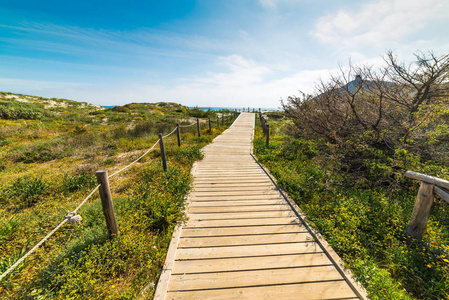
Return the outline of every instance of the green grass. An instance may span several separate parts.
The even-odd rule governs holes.
[[[194,161],[202,158],[200,149],[223,131],[227,126],[214,127],[209,133],[207,121],[201,123],[202,136],[196,137],[196,126],[181,129],[182,146],[178,148],[175,134],[164,140],[168,166],[167,172],[162,171],[159,146],[129,169],[110,180],[111,188],[119,229],[118,238],[109,240],[99,198],[97,192],[80,210],[81,224],[75,227],[67,223],[0,284],[1,299],[134,299],[140,295],[151,298],[158,280],[176,222],[182,219],[184,200],[190,189],[190,170]],[[106,168],[111,174],[136,159],[157,140],[157,133],[166,134],[174,128],[177,122],[186,124],[197,122],[189,114],[187,108],[175,103],[129,104],[120,108],[101,110],[97,107],[65,100],[16,95],[32,104],[44,107],[50,102],[53,106],[48,110],[57,117],[37,120],[12,119],[0,119],[0,136],[3,142],[0,147],[0,250],[3,254],[0,260],[0,272],[3,272],[32,247],[61,221],[67,210],[73,210],[96,185],[95,171]],[[0,94],[0,101],[14,101],[11,94]]]
[[[410,218],[419,184],[411,182],[404,182],[399,189],[393,191],[387,187],[368,187],[365,183],[348,182],[327,145],[304,139],[295,139],[283,134],[284,121],[270,120],[271,140],[267,148],[259,126],[256,130],[254,148],[255,154],[277,179],[279,183],[297,203],[306,215],[309,221],[325,238],[352,271],[355,276],[366,288],[371,299],[449,299],[449,205],[441,201],[436,201],[432,209],[427,231],[421,243],[417,241],[408,241],[405,230]]]

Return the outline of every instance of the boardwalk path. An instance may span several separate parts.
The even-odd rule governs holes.
[[[331,249],[330,254],[326,247],[327,243],[320,243],[288,202],[277,189],[270,178],[251,156],[251,146],[255,115],[243,112],[233,125],[204,150],[205,158],[199,163],[194,171],[194,189],[190,196],[186,213],[187,222],[175,232],[160,281],[155,295],[155,299],[350,299],[364,298],[364,292],[351,282],[338,267],[338,259]]]

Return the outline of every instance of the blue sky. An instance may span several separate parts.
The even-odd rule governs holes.
[[[379,66],[386,50],[392,49],[404,60],[411,61],[414,52],[432,50],[439,54],[449,53],[449,0],[374,0],[370,1],[326,0],[239,0],[164,1],[140,0],[117,1],[81,0],[74,1],[48,0],[0,0],[0,90],[4,91],[48,97],[64,98],[104,105],[120,105],[132,102],[147,102],[170,101],[192,106],[225,106],[278,107],[280,98],[284,99],[301,91],[312,92],[314,83],[320,78],[326,79],[340,64],[345,65],[349,61]]]

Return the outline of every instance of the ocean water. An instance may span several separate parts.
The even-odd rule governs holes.
[[[238,111],[245,110],[243,111],[248,111],[248,107],[188,107],[191,109],[197,108],[201,110],[206,111],[210,109],[212,111],[230,110],[233,111],[237,110]],[[259,108],[263,111],[279,111],[282,109],[278,108]],[[113,105],[111,106],[103,106],[103,107],[108,109],[110,108],[114,108],[115,106]],[[255,111],[257,111],[260,109],[258,108],[254,108]],[[253,111],[253,108],[249,107],[250,111]]]
[[[245,110],[243,111],[248,111],[248,107],[188,107],[191,109],[197,108],[201,110],[206,111],[210,109],[212,111],[230,110],[233,111],[237,110],[238,111]],[[279,111],[282,109],[278,108],[259,108],[263,111]],[[249,108],[252,113],[253,109],[252,106],[251,108],[250,106]],[[258,108],[254,108],[255,111],[257,111],[260,109]]]

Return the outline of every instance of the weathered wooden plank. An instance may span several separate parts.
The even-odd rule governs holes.
[[[199,197],[196,195],[192,195],[189,200],[193,202],[196,201],[235,201],[240,200],[245,201],[249,201],[256,200],[254,201],[267,200],[271,200],[284,199],[278,194],[280,193],[271,193],[263,195],[265,194],[259,195],[261,194],[251,195],[218,195],[207,197],[208,196]]]
[[[224,300],[245,299],[274,299],[278,300],[305,299],[311,300],[324,299],[353,299],[355,295],[351,289],[345,281],[341,280],[337,281],[319,282],[299,284],[274,285],[221,289],[207,289],[195,291],[172,291],[167,294],[167,299],[183,299],[187,300],[208,299]]]
[[[210,272],[224,272],[244,270],[267,269],[279,268],[300,267],[328,265],[333,265],[324,253],[310,253],[308,254],[273,255],[269,256],[245,257],[231,258],[211,259],[189,260],[178,260],[174,262],[172,274],[207,273]]]
[[[300,220],[296,217],[279,217],[277,218],[265,218],[243,219],[239,219],[217,220],[187,220],[185,226],[187,228],[208,227],[206,228],[219,227],[231,227],[254,226],[279,225],[300,224]]]
[[[269,190],[265,190],[245,191],[246,192],[240,191],[228,191],[206,192],[196,193],[192,196],[196,198],[206,197],[210,197],[229,196],[243,197],[250,196],[264,196],[269,195],[276,196],[280,197],[278,191],[274,188]]]
[[[190,203],[189,202],[189,207],[215,207],[242,206],[250,206],[271,205],[275,205],[286,204],[286,201],[282,198],[278,198],[280,199],[264,200],[234,200],[222,201],[218,200],[206,201],[194,201]]]
[[[262,218],[285,217],[293,217],[296,215],[290,210],[285,210],[283,211],[278,211],[256,212],[245,212],[241,213],[237,212],[225,213],[211,213],[205,214],[207,213],[197,214],[189,214],[189,220],[216,220],[239,219],[243,219]]]
[[[198,186],[195,185],[193,191],[194,193],[198,193],[200,195],[204,193],[218,193],[225,192],[229,193],[231,191],[236,194],[239,193],[243,194],[247,193],[258,192],[262,192],[276,190],[274,187],[266,184],[260,185],[245,185],[239,184],[241,185],[227,186],[210,186],[206,187]]]
[[[187,210],[188,213],[196,214],[209,213],[219,213],[240,212],[244,212],[267,211],[280,211],[291,210],[290,206],[283,204],[275,204],[273,205],[259,205],[247,206],[249,205],[243,206],[214,206],[206,207],[202,206],[198,207],[193,206],[189,206]]]
[[[197,191],[199,187],[200,188],[208,188],[206,189],[215,188],[225,188],[232,189],[245,187],[249,188],[250,187],[258,187],[256,188],[265,187],[270,187],[270,185],[272,185],[271,181],[265,180],[255,181],[257,180],[248,180],[248,181],[241,182],[243,181],[237,182],[238,181],[224,183],[222,182],[206,182],[208,183],[202,182],[204,183],[195,182],[194,187],[194,191]]]
[[[251,178],[231,179],[227,179],[219,178],[214,180],[209,178],[201,180],[202,179],[196,179],[194,185],[197,186],[217,186],[215,185],[231,186],[235,184],[257,184],[262,183],[267,184],[271,184],[271,180],[262,177],[260,178]]]
[[[339,272],[332,266],[319,266],[279,269],[266,269],[243,271],[223,272],[192,274],[172,275],[170,280],[168,289],[173,291],[209,289],[228,288],[280,284],[315,282],[335,280],[341,280],[343,279]]]
[[[310,242],[314,241],[313,237],[307,232],[300,233],[289,233],[269,234],[247,235],[224,236],[192,237],[180,237],[178,248],[208,247],[230,246],[251,245],[272,244],[276,244],[298,242]]]
[[[298,254],[301,253],[311,253],[322,252],[322,251],[318,244],[313,242],[306,242],[302,243],[271,244],[261,245],[236,246],[224,247],[216,247],[194,248],[184,248],[178,249],[176,260],[191,259],[197,259],[240,257],[246,257],[266,255]]]
[[[184,228],[182,233],[182,237],[194,237],[217,236],[249,235],[268,234],[288,233],[301,232],[308,232],[302,224],[290,224],[288,225],[276,225],[254,226],[231,227],[217,228]]]

